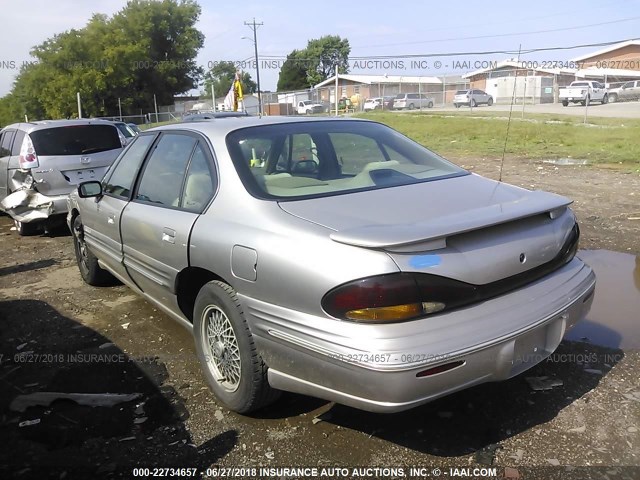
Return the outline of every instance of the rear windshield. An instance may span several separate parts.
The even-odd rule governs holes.
[[[399,94],[394,98],[399,99],[404,99],[406,96],[406,94]]]
[[[122,146],[116,127],[112,125],[72,125],[74,126],[55,127],[34,131],[29,134],[32,140],[37,155],[43,156],[81,155],[121,148]]]
[[[466,174],[467,172],[387,126],[374,122],[344,121],[301,122],[259,126],[236,130],[227,136],[227,146],[239,175],[248,191],[259,198],[281,199],[285,198],[296,199],[318,196],[327,196],[359,190],[369,190],[417,183]]]
[[[573,87],[576,87],[589,86],[589,83],[585,82],[574,82],[570,85]]]
[[[455,95],[463,95],[468,93],[468,90],[458,90],[460,91],[456,91]]]

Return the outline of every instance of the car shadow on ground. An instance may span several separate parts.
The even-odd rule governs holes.
[[[325,421],[342,427],[360,431],[423,453],[444,457],[450,457],[474,454],[478,463],[491,464],[493,453],[500,443],[510,437],[551,420],[564,408],[596,387],[604,376],[624,355],[621,350],[604,348],[580,342],[568,342],[564,341],[549,359],[518,376],[504,382],[488,383],[447,396],[420,407],[400,413],[387,415],[370,413],[335,404],[330,411],[323,415]],[[563,381],[548,390],[534,390],[527,379],[536,377]]]
[[[155,361],[130,358],[109,340],[90,328],[62,315],[45,302],[33,300],[0,301],[0,410],[2,417],[0,428],[3,446],[0,450],[0,478],[132,478],[134,467],[195,467],[198,473],[188,477],[201,479],[203,470],[227,454],[237,444],[237,431],[229,430],[196,447],[185,424],[188,414],[183,401],[174,389],[163,384],[168,375],[164,365]]]
[[[32,262],[25,263],[7,267],[0,267],[0,277],[3,276],[24,272],[42,269],[55,265],[59,263],[57,260],[51,259],[45,259]]]

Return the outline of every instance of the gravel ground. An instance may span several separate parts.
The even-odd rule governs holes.
[[[0,478],[132,478],[140,473],[182,477],[309,478],[314,471],[259,470],[265,467],[317,467],[317,478],[349,478],[438,477],[486,478],[481,468],[496,468],[497,478],[640,479],[640,352],[629,347],[565,341],[553,357],[525,374],[505,382],[478,386],[410,411],[391,415],[372,414],[300,395],[284,394],[276,404],[251,417],[236,415],[219,406],[206,387],[197,362],[191,334],[124,286],[94,288],[84,284],[76,268],[71,237],[63,231],[50,236],[18,237],[8,216],[1,216],[0,233],[4,253],[0,261],[0,393],[1,425]],[[640,176],[615,169],[583,166],[561,166],[512,158],[506,160],[502,179],[515,185],[553,191],[573,198],[582,229],[581,249],[625,252],[631,266],[635,257],[638,283],[625,301],[637,302],[640,295]],[[473,171],[496,179],[500,162],[495,159],[457,162]],[[548,377],[549,390],[534,390],[527,377]],[[36,392],[83,393],[82,397],[28,397]],[[637,317],[624,335],[640,337]],[[393,470],[353,471],[353,467],[398,467]],[[195,469],[180,471],[152,471],[159,466]],[[214,466],[241,470],[206,471]],[[152,468],[141,473],[136,467]]]

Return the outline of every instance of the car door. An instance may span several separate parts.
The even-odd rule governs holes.
[[[8,180],[9,164],[12,152],[12,144],[15,134],[15,130],[4,130],[0,136],[0,201],[6,197],[8,193]]]
[[[120,226],[121,213],[130,199],[136,177],[145,158],[157,136],[150,133],[138,135],[114,164],[103,180],[103,197],[96,199],[92,198],[80,199],[81,205],[80,210],[85,240],[96,256],[102,261],[117,275],[126,279],[127,275],[123,261],[123,253]]]
[[[153,150],[146,161],[131,202],[125,207],[121,220],[121,227],[124,261],[129,276],[143,292],[177,314],[181,313],[176,298],[176,281],[178,273],[189,265],[188,256],[190,232],[199,215],[209,203],[214,194],[214,179],[212,167],[212,155],[201,137],[191,132],[163,132]]]

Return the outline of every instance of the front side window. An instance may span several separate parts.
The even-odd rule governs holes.
[[[139,169],[148,149],[155,139],[156,135],[144,134],[137,137],[123,154],[104,183],[103,188],[103,193],[125,198],[129,198],[131,190]]]
[[[176,134],[170,133],[162,136],[148,161],[143,172],[135,199],[164,206],[175,207],[179,206],[183,182],[188,163],[197,141],[194,137],[182,134]]]
[[[332,195],[357,190],[368,190],[429,181],[468,173],[389,127],[375,122],[339,121],[299,122],[251,127],[234,131],[228,135],[226,143],[238,173],[248,191],[259,198],[282,199]]]

